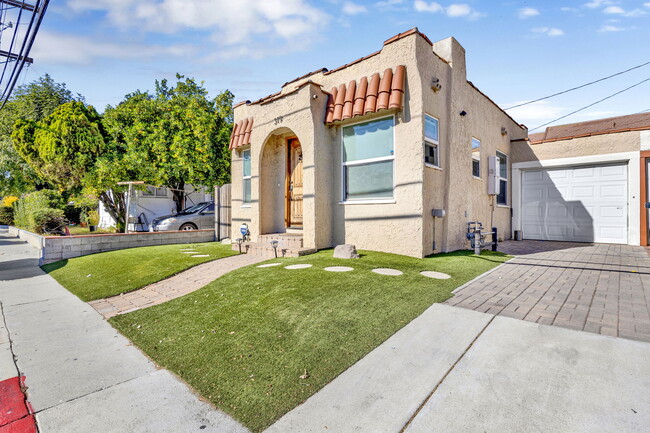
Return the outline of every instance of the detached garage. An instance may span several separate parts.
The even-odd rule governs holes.
[[[512,154],[512,232],[520,232],[523,239],[618,244],[647,245],[650,238],[649,216],[644,207],[646,202],[650,203],[650,190],[647,177],[650,177],[650,170],[646,170],[645,163],[650,164],[650,113],[639,114],[550,127],[542,133],[529,135],[528,141],[513,141]]]
[[[524,239],[628,244],[628,198],[627,191],[628,177],[627,164],[616,164],[523,171],[521,200],[522,212],[522,231]]]

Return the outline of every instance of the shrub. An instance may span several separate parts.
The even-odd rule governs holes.
[[[33,214],[38,210],[45,209],[55,209],[63,206],[64,201],[60,194],[56,191],[50,190],[40,190],[25,195],[14,204],[14,222],[16,226],[27,230],[34,231],[38,228]]]
[[[97,226],[99,222],[99,215],[98,211],[94,210],[88,212],[87,220],[88,220],[89,225],[93,226]]]
[[[14,223],[14,209],[10,206],[0,206],[0,224],[3,225],[13,225]]]
[[[34,231],[39,234],[63,234],[63,227],[67,224],[64,215],[64,211],[60,209],[46,208],[38,209],[33,212],[34,227]]]

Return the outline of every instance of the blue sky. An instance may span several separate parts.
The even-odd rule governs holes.
[[[277,91],[283,83],[303,74],[324,67],[331,69],[380,49],[385,39],[416,26],[434,42],[453,35],[466,48],[468,79],[502,107],[544,96],[650,61],[650,1],[604,0],[562,1],[489,1],[471,0],[454,2],[421,0],[347,1],[343,0],[54,0],[51,4],[32,52],[35,62],[20,80],[27,83],[46,73],[82,95],[101,112],[107,104],[118,104],[124,95],[138,89],[153,89],[155,79],[173,79],[176,72],[204,81],[211,95],[227,88],[234,93],[236,101],[255,99]],[[515,119],[533,128],[650,77],[650,64],[634,71],[566,95],[510,111]],[[558,123],[568,123],[650,110],[650,81]]]

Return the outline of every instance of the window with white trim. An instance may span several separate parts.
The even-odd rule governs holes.
[[[480,163],[481,159],[480,152],[481,144],[480,140],[476,139],[477,138],[472,137],[471,141],[472,163],[472,175],[476,178],[481,178]]]
[[[168,196],[166,187],[161,187],[147,186],[145,190],[143,191],[142,192],[142,197],[150,197],[165,198]]]
[[[344,201],[393,199],[394,176],[394,117],[390,117],[342,127],[343,155],[343,182],[344,186],[343,197]]]
[[[424,152],[424,163],[430,166],[440,167],[439,158],[439,122],[437,118],[425,114],[425,129]]]
[[[250,150],[243,150],[242,153],[243,179],[243,204],[251,204],[251,157]]]
[[[501,152],[497,151],[496,155],[499,159],[499,165],[497,173],[499,177],[499,191],[497,195],[497,204],[503,205],[507,205],[508,177],[508,172],[507,155]]]

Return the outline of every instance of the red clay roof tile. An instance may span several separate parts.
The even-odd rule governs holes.
[[[628,115],[563,125],[547,127],[543,133],[529,134],[529,141],[533,144],[584,137],[595,135],[650,129],[650,113],[640,113],[638,114]]]
[[[357,81],[350,81],[349,85],[342,84],[337,88],[333,88],[328,98],[325,123],[329,124],[334,122],[388,109],[401,109],[403,104],[403,97],[405,86],[405,66],[401,65],[395,68],[395,74],[391,68],[385,69],[382,78],[377,72],[370,77],[362,77],[357,86]]]
[[[254,121],[255,120],[251,117],[238,122],[233,129],[229,146],[230,150],[243,146],[250,144],[250,138]]]

